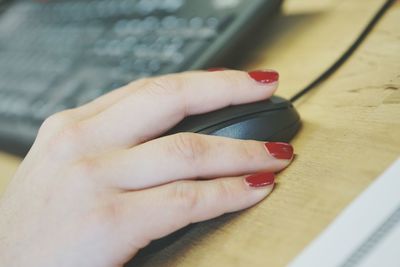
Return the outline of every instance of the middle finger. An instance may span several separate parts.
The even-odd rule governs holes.
[[[156,139],[127,150],[123,150],[89,162],[83,162],[85,168],[89,165],[91,172],[91,176],[97,181],[104,181],[107,185],[124,190],[138,190],[183,179],[208,178],[242,175],[248,173],[265,172],[278,172],[289,164],[293,156],[293,149],[291,145],[284,143],[265,143],[257,141],[239,140],[221,137],[187,133],[183,133]]]

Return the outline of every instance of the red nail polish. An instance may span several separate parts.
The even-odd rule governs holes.
[[[265,84],[276,82],[279,80],[279,73],[275,71],[271,70],[262,70],[260,71],[255,71],[249,72],[249,76],[258,82]]]
[[[265,143],[265,146],[271,155],[276,158],[279,159],[289,160],[293,158],[294,149],[293,149],[292,145],[286,143],[276,142],[267,142],[269,143]]]
[[[246,183],[251,187],[255,188],[264,187],[271,185],[275,183],[275,174],[273,173],[258,173],[249,176],[245,178]]]
[[[227,68],[217,67],[213,68],[209,68],[208,71],[210,72],[214,72],[227,70]]]

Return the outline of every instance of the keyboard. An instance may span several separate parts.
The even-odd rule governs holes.
[[[248,31],[266,20],[272,13],[277,11],[281,0],[71,0],[7,0],[0,3],[0,149],[20,155],[27,153],[35,138],[40,125],[49,116],[57,112],[84,104],[105,93],[139,78],[175,72],[219,66],[227,55],[235,57],[229,49],[242,40]]]

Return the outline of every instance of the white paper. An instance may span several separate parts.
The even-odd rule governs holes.
[[[366,189],[359,197],[348,206],[322,234],[311,243],[289,266],[292,267],[310,267],[314,266],[333,267],[357,267],[361,266],[376,267],[400,267],[400,158]]]

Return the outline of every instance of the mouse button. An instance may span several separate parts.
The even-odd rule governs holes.
[[[270,98],[269,99],[251,103],[232,106],[229,107],[229,110],[227,107],[227,111],[232,112],[239,112],[243,114],[255,113],[265,111],[270,111],[278,109],[286,108],[291,106],[290,102],[284,99],[279,97],[274,96]]]
[[[228,116],[232,114],[230,113],[221,112],[221,110],[217,110],[215,111],[203,114],[193,115],[185,118],[166,133],[166,135],[172,134],[180,132],[199,132],[214,125],[217,125],[225,122],[229,120],[233,119],[238,116]]]
[[[204,114],[194,115],[188,117],[184,119],[164,135],[168,135],[180,132],[194,132],[209,133],[210,129],[220,129],[222,125],[228,125],[238,121],[244,120],[246,116],[251,116],[258,115],[261,113],[268,113],[277,110],[287,109],[293,108],[290,102],[282,98],[273,95],[270,99],[252,103],[231,106]]]
[[[200,132],[201,133],[233,138],[242,139],[247,139],[263,141],[267,141],[273,138],[279,140],[286,141],[285,134],[282,133],[286,128],[299,122],[300,118],[297,112],[293,108],[288,110],[280,110],[258,114],[244,118],[241,120],[236,120],[228,122],[222,125],[211,127]]]
[[[207,121],[209,125],[226,122],[227,121],[246,116],[254,114],[258,114],[264,112],[271,112],[275,110],[284,109],[290,107],[289,102],[285,100],[284,101],[276,100],[279,102],[272,102],[269,98],[268,100],[238,105],[234,105],[218,110],[209,113],[204,115],[196,115],[200,117],[204,116],[204,121]]]
[[[218,110],[203,114],[189,116],[184,119],[166,134],[171,134],[179,132],[198,132],[215,125],[223,125],[230,121],[237,119],[241,119],[242,117],[267,111],[271,110],[274,106],[269,100],[255,103],[239,105],[231,106]]]

